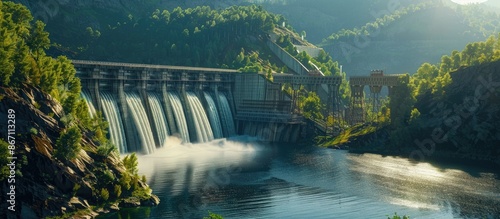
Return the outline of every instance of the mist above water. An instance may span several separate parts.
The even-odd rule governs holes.
[[[385,218],[390,214],[409,215],[414,218],[497,218],[500,214],[500,174],[494,171],[462,166],[438,165],[424,162],[416,163],[404,158],[383,156],[372,154],[353,154],[342,151],[313,147],[300,147],[292,145],[268,145],[260,142],[255,138],[242,136],[234,138],[214,140],[206,143],[197,144],[183,143],[179,138],[170,137],[165,147],[157,150],[153,154],[139,156],[139,173],[147,176],[149,184],[162,201],[158,207],[141,209],[133,211],[123,210],[118,213],[121,217],[128,216],[132,218],[203,218],[209,210],[228,218]],[[108,218],[119,218],[109,214]]]

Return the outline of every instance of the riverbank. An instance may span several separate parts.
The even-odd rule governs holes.
[[[471,150],[464,151],[450,143],[446,144],[439,144],[417,145],[415,140],[408,140],[407,144],[395,145],[391,142],[391,137],[394,133],[388,125],[383,125],[375,123],[368,123],[366,124],[358,125],[346,130],[339,135],[333,138],[323,137],[319,138],[323,142],[319,142],[319,146],[327,148],[345,150],[350,152],[359,154],[368,153],[378,154],[386,156],[396,156],[410,159],[416,161],[424,161],[455,164],[467,164],[476,166],[491,167],[500,167],[500,157],[489,154],[483,151]]]

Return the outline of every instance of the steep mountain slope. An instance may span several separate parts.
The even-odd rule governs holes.
[[[426,63],[419,68],[415,74],[410,77],[408,83],[403,83],[397,87],[398,91],[393,93],[389,104],[390,112],[396,111],[401,116],[395,117],[391,114],[390,125],[385,123],[388,115],[381,113],[377,119],[371,122],[354,126],[346,130],[340,135],[331,139],[326,138],[325,146],[338,146],[342,144],[348,144],[353,151],[397,154],[419,160],[423,160],[431,158],[441,159],[456,158],[460,162],[467,160],[476,160],[500,163],[500,126],[498,122],[500,115],[500,35],[496,37],[489,37],[486,41],[470,43],[461,51],[454,51],[448,56],[443,56],[440,62],[434,65]],[[392,104],[398,104],[402,107],[394,108]]]
[[[491,31],[486,31],[483,25],[475,25],[475,23],[482,23],[482,21],[475,21],[464,16],[465,12],[455,10],[445,5],[436,5],[405,15],[385,26],[367,35],[361,34],[356,36],[333,41],[324,46],[324,49],[332,55],[334,59],[339,61],[350,75],[365,75],[372,69],[383,69],[390,73],[398,73],[411,72],[418,68],[423,62],[433,62],[450,51],[462,49],[468,42],[483,40],[487,37],[486,33],[495,33],[500,25],[493,21],[490,26],[492,27]]]
[[[500,61],[489,63],[463,68],[451,74],[453,81],[446,89],[444,97],[429,94],[423,98],[415,105],[421,113],[420,121],[411,132],[413,138],[425,145],[414,148],[423,151],[423,156],[442,156],[493,161],[500,165],[500,124],[496,121],[500,121]],[[427,152],[425,148],[432,150]],[[436,153],[432,153],[435,149]]]
[[[402,1],[380,0],[372,1],[356,0],[352,1],[328,0],[284,0],[196,1],[153,1],[125,0],[112,2],[81,0],[73,4],[66,1],[58,1],[53,6],[31,3],[31,8],[38,17],[48,21],[47,29],[51,32],[51,41],[62,45],[51,51],[52,55],[64,54],[74,58],[102,59],[105,53],[95,50],[89,56],[89,46],[106,38],[105,33],[114,28],[147,23],[156,8],[172,11],[178,6],[185,8],[200,5],[208,5],[213,9],[235,5],[260,4],[265,9],[277,14],[281,14],[296,32],[306,31],[306,39],[314,43],[319,43],[333,33],[337,33],[343,29],[356,31],[366,24],[394,13],[409,6],[429,2],[424,0],[414,1],[406,0]],[[357,38],[349,37],[322,43],[326,51],[343,66],[348,75],[364,75],[372,69],[383,69],[389,73],[397,73],[412,72],[425,62],[432,62],[450,51],[462,49],[468,42],[482,40],[500,29],[500,19],[478,6],[474,10],[468,9],[476,6],[462,6],[457,9],[458,5],[448,1],[438,2],[430,1],[433,6],[423,7],[385,22],[366,36],[360,34]],[[137,37],[133,39],[125,33],[123,40],[132,40],[124,44],[142,46],[142,40],[154,45],[152,41],[157,39],[159,32],[154,32],[146,37]],[[251,48],[239,45],[226,47],[223,52],[229,52],[233,58],[244,48],[247,56],[262,48]],[[151,51],[148,55],[153,57],[137,57],[136,62],[157,62],[153,59],[170,60]],[[167,33],[163,42],[157,42],[159,46],[171,47],[174,40],[168,39]],[[210,61],[218,64],[203,66],[231,66],[221,58]],[[203,65],[196,60],[187,59],[186,63],[166,63],[182,65]],[[99,49],[106,51],[112,50],[114,43],[102,44]],[[498,0],[491,0],[483,4],[488,6],[498,4]],[[261,44],[250,37],[246,41],[251,44]],[[193,52],[193,57],[201,57],[205,55]],[[193,39],[194,27],[188,28]],[[184,51],[184,46],[177,43],[176,47]],[[117,61],[130,61],[130,59],[115,59]],[[275,25],[281,25],[283,21],[278,21]],[[281,63],[272,61],[281,67]],[[135,31],[131,27],[128,31]]]
[[[349,29],[361,26],[381,16],[391,13],[399,8],[407,6],[411,4],[415,4],[422,1],[413,1],[405,0],[401,1],[381,0],[368,1],[362,0],[353,0],[349,1],[335,0],[291,0],[287,1],[261,1],[264,7],[271,12],[284,15],[297,32],[306,31],[308,40],[313,43],[319,43],[329,35],[342,29]]]

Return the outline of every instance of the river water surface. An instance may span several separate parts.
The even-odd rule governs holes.
[[[473,168],[467,166],[439,165],[422,162],[416,163],[404,158],[367,154],[353,154],[343,151],[307,146],[280,145],[276,146],[257,143],[252,139],[242,137],[234,140],[218,140],[206,144],[188,145],[181,145],[174,141],[166,145],[177,145],[161,149],[153,154],[139,157],[140,173],[146,175],[153,190],[162,200],[158,207],[122,210],[118,213],[108,214],[103,218],[201,218],[208,215],[208,211],[220,214],[226,218],[378,218],[385,219],[389,214],[408,215],[412,218],[500,218],[500,175],[496,169],[487,167]]]

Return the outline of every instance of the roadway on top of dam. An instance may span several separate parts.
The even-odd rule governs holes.
[[[123,69],[125,68],[135,70],[166,70],[177,71],[213,73],[245,73],[235,69],[212,68],[202,67],[176,66],[166,65],[141,64],[135,63],[111,62],[84,60],[71,60],[73,64],[76,68],[85,67],[92,67],[96,68],[103,67],[117,69]],[[272,83],[286,83],[309,84],[333,84],[340,85],[342,78],[339,76],[324,76],[318,77],[318,75],[297,75],[285,73],[274,73],[273,76],[275,79]],[[393,74],[387,75],[388,74],[380,76],[350,76],[351,85],[379,85],[394,86],[398,85],[398,78],[402,74]],[[262,75],[265,73],[257,73]]]
[[[144,70],[174,70],[203,72],[224,73],[241,73],[241,71],[236,70],[232,69],[212,68],[198,67],[178,66],[164,65],[142,64],[134,63],[112,62],[95,61],[83,60],[71,60],[75,67],[89,67],[87,66],[102,67],[115,68],[119,69],[125,67],[129,69]]]
[[[125,70],[148,71],[166,71],[200,73],[210,73],[221,74],[242,73],[246,74],[248,73],[233,69],[212,68],[200,67],[178,66],[162,65],[144,64],[132,63],[112,62],[81,60],[71,60],[76,69],[83,68],[89,69],[93,68],[97,69],[102,68],[108,69]],[[340,85],[342,78],[338,76],[303,75],[298,75],[286,73],[272,73],[274,80],[270,82],[279,84],[283,83],[316,85],[323,84],[331,84]],[[253,74],[265,75],[265,73],[259,72],[254,72]]]

